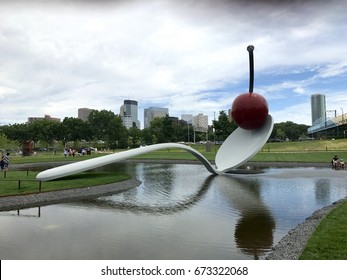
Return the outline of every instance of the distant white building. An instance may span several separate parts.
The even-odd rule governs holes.
[[[149,108],[144,110],[144,128],[148,128],[153,119],[157,118],[157,117],[161,118],[167,116],[165,115],[169,115],[169,110],[168,108],[156,107],[149,107]]]
[[[193,126],[196,132],[197,131],[207,132],[208,128],[208,116],[201,113],[193,117]]]

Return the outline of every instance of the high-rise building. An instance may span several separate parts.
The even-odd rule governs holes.
[[[87,121],[90,114],[94,109],[84,108],[79,108],[78,111],[78,118],[84,121]]]
[[[134,127],[140,128],[140,123],[138,119],[138,102],[134,100],[124,100],[124,104],[121,108],[121,113],[120,111],[121,118],[122,116],[123,123],[127,128]]]
[[[193,117],[193,126],[195,130],[196,131],[200,131],[207,132],[208,128],[208,116],[201,113]]]
[[[326,104],[325,95],[321,94],[314,94],[312,95],[311,96],[311,109],[312,125],[315,125],[320,124],[325,122],[326,114]]]
[[[169,111],[168,108],[154,107],[149,107],[149,108],[144,110],[144,128],[148,128],[150,125],[151,121],[155,118],[160,117],[164,117],[167,115],[169,115]]]

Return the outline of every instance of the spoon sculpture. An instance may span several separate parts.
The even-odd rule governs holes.
[[[215,160],[216,168],[198,151],[184,144],[170,143],[156,144],[104,156],[53,168],[40,172],[35,179],[42,181],[47,181],[56,179],[92,169],[120,161],[146,153],[162,149],[173,148],[180,148],[189,152],[199,159],[209,172],[216,174],[222,174],[232,170],[238,167],[247,161],[257,153],[262,148],[269,138],[273,128],[273,118],[268,113],[267,101],[261,95],[253,94],[253,46],[248,47],[250,62],[250,88],[249,93],[243,94],[236,98],[232,106],[232,114],[239,127],[228,136],[217,152]],[[243,104],[248,101],[251,104]]]

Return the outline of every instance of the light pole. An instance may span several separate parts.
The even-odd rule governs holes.
[[[343,108],[339,108],[342,110],[342,123],[344,123],[344,113]]]

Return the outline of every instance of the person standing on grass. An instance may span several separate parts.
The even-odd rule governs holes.
[[[4,171],[8,171],[8,169],[10,161],[10,153],[8,153],[3,157],[2,162],[3,160],[4,170]]]

